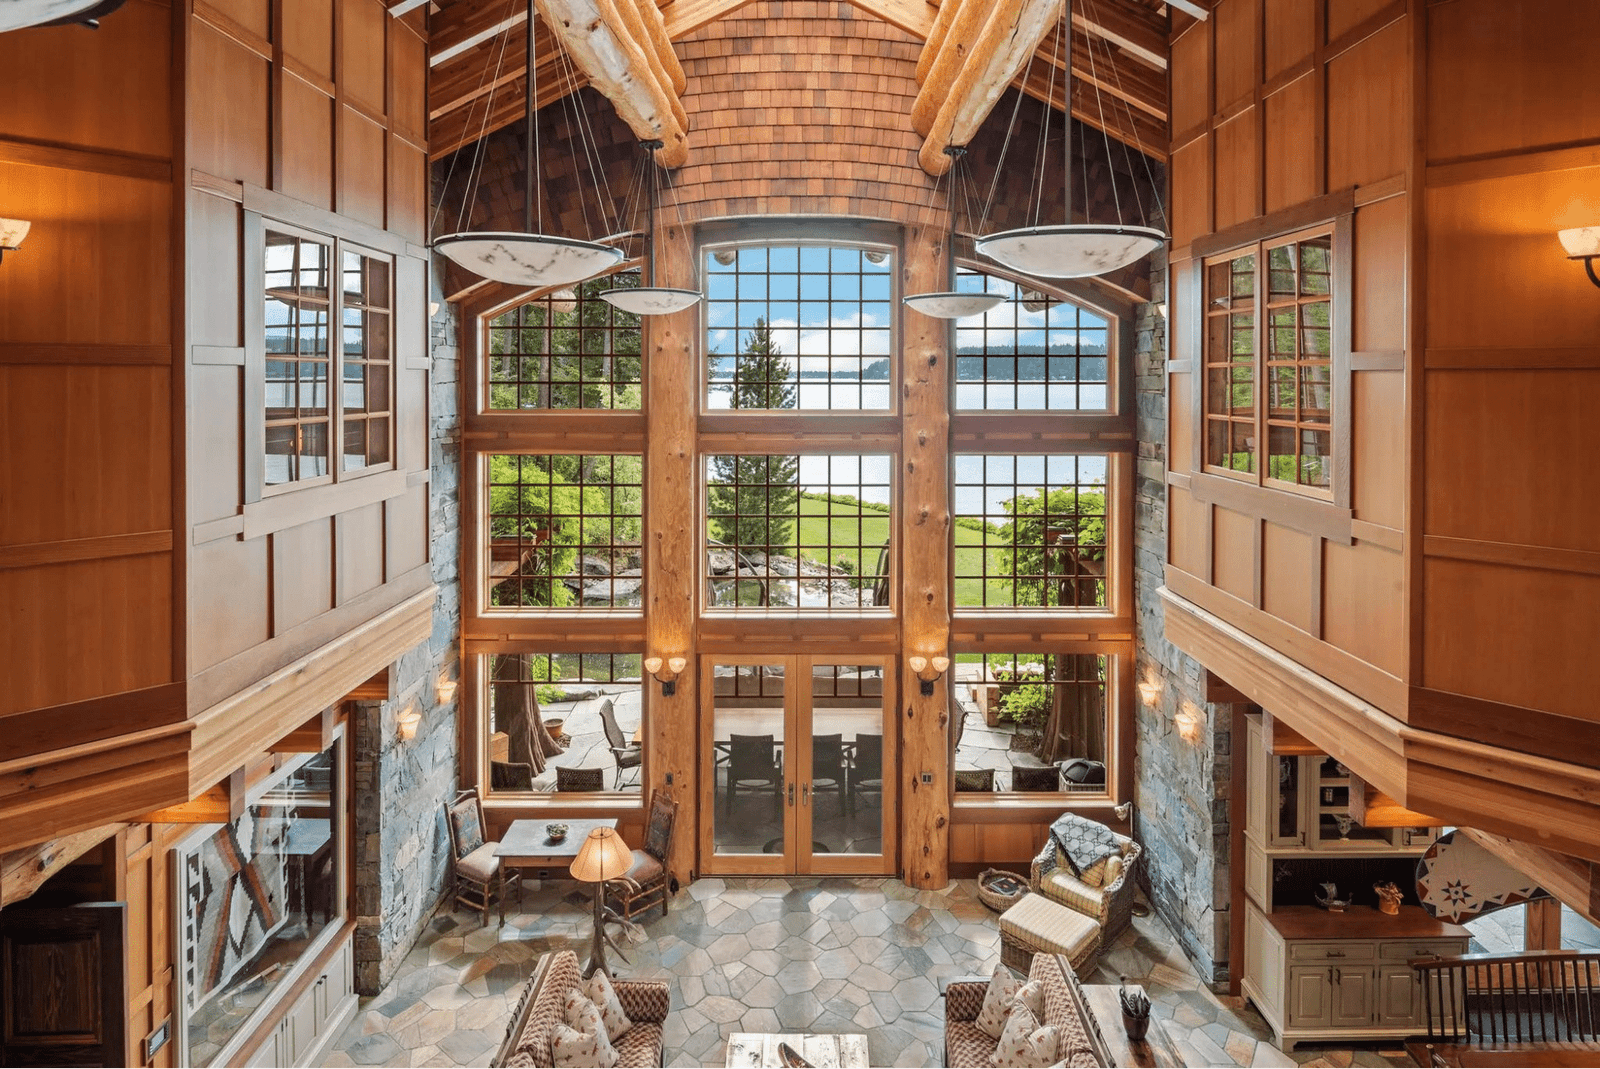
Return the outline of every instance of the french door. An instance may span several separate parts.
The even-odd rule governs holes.
[[[701,661],[700,869],[709,875],[818,874],[891,875],[895,872],[895,765],[897,746],[889,711],[895,708],[893,662],[886,657],[751,656],[705,656]]]

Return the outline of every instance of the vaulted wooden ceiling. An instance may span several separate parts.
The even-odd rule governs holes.
[[[1060,109],[1068,91],[1060,72],[1070,63],[1072,116],[1160,160],[1168,150],[1168,42],[1194,18],[1208,15],[1210,0],[1074,0],[1071,60],[1062,54],[1059,15],[1034,49],[1034,62],[1017,64],[1020,72],[1003,80]],[[747,5],[749,0],[542,0],[535,37],[537,105],[542,107],[589,83],[581,69],[599,69],[608,58],[615,71],[619,55],[632,57],[635,69],[622,74],[626,85],[609,84],[604,74],[595,83],[642,137],[645,123],[670,131],[682,77],[669,44]],[[385,0],[396,16],[426,9],[431,77],[428,107],[431,156],[438,159],[523,118],[527,91],[526,0]],[[970,4],[999,10],[1008,0],[942,0],[944,9],[928,0],[848,0],[856,7],[926,42],[933,36],[918,70],[932,67],[943,38],[961,21],[959,7]],[[661,161],[671,167],[683,160],[669,139]],[[939,133],[934,132],[924,153],[925,161],[937,154]],[[606,32],[609,25],[616,33],[591,46],[585,37]],[[1011,7],[1019,9],[1042,0],[1012,0]],[[979,79],[969,75],[961,90],[968,93]],[[568,55],[563,55],[557,36],[566,37]],[[566,22],[552,33],[551,17]]]

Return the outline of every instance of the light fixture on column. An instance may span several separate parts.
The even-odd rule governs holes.
[[[646,228],[648,235],[645,286],[611,288],[600,292],[598,296],[613,306],[636,315],[660,315],[677,313],[691,307],[701,299],[700,290],[656,286],[657,241],[655,213],[662,169],[656,163],[652,154],[664,144],[659,140],[641,142],[645,155],[644,164],[651,172],[647,183],[640,177],[640,183],[647,186],[647,209]],[[682,222],[680,211],[680,230]]]
[[[907,665],[920,681],[920,693],[924,696],[933,696],[935,683],[950,666],[950,658],[943,656],[936,656],[929,658],[918,655],[907,658]]]
[[[661,684],[661,692],[664,697],[670,697],[676,693],[676,681],[687,665],[687,659],[679,655],[664,660],[658,656],[652,656],[645,659],[644,664],[645,670]]]
[[[1100,275],[1128,266],[1166,244],[1167,237],[1161,230],[1145,225],[1129,225],[1123,220],[1121,204],[1113,173],[1111,183],[1117,223],[1072,223],[1072,63],[1052,62],[1047,97],[1052,96],[1057,66],[1066,69],[1064,98],[1070,103],[1063,111],[1064,173],[1064,222],[1056,225],[1038,225],[1045,173],[1044,146],[1047,142],[1052,108],[1047,102],[1038,160],[1034,225],[981,237],[974,243],[977,251],[1016,271],[1041,278],[1067,278]],[[1110,79],[1117,81],[1111,49],[1086,41],[1093,90],[1101,117],[1108,160],[1111,152],[1109,135],[1104,132],[1105,105],[1100,88],[1102,77],[1096,69],[1096,47],[1103,47]],[[1057,60],[1071,56],[1072,0],[1065,0],[1063,28],[1057,36]]]
[[[50,26],[70,24],[79,24],[98,29],[98,20],[122,7],[124,0],[7,0],[0,4],[0,32],[35,26]]]
[[[485,232],[460,231],[434,239],[431,247],[466,269],[491,280],[530,287],[546,287],[578,282],[603,273],[623,261],[623,251],[609,245],[541,233],[543,218],[542,156],[537,147],[538,62],[535,46],[536,0],[528,0],[526,30],[529,79],[526,87],[524,183],[524,232],[493,231]],[[472,165],[458,225],[463,225],[485,152],[486,136],[480,136]],[[486,60],[496,69],[503,60],[510,34],[504,34],[498,61],[492,51]],[[493,90],[486,104],[485,121],[493,108]]]
[[[983,314],[1005,300],[1005,295],[989,292],[932,292],[904,296],[903,302],[905,306],[930,317],[944,319],[959,319]],[[946,146],[945,153],[953,158],[950,170],[951,182],[946,198],[947,210],[946,249],[947,256],[953,259],[954,250],[956,182],[959,167],[966,154],[966,147]],[[937,195],[940,181],[936,180],[934,189],[930,195],[930,203]],[[972,276],[980,279],[984,276]]]
[[[605,923],[613,917],[604,905],[604,883],[622,877],[633,863],[633,852],[614,828],[600,827],[590,831],[570,867],[572,878],[592,885],[593,905],[593,930],[590,959],[583,974],[586,978],[598,970],[610,974],[605,962],[604,947],[610,941],[605,931]],[[613,942],[612,947],[622,953]]]
[[[1595,286],[1600,287],[1600,276],[1597,276],[1594,266],[1595,257],[1600,257],[1600,225],[1562,230],[1558,232],[1558,236],[1570,259],[1583,261],[1589,279]]]
[[[31,228],[31,222],[25,220],[0,218],[0,261],[3,261],[4,253],[17,251]]]

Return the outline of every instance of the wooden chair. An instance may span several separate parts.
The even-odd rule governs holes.
[[[499,843],[486,840],[481,800],[475,790],[459,792],[444,808],[452,846],[452,863],[456,909],[464,905],[481,912],[482,923],[486,925],[491,901],[498,900],[501,924],[505,922],[505,899],[509,884],[515,883],[521,906],[522,886],[520,871],[505,872],[495,853]]]
[[[617,723],[612,702],[608,699],[600,705],[600,714],[608,745],[616,761],[617,766],[616,789],[621,789],[624,770],[631,768],[638,770],[642,768],[642,749],[640,745],[629,742]]]
[[[652,792],[643,850],[633,850],[633,863],[621,879],[608,884],[608,891],[623,917],[630,919],[636,914],[659,903],[665,917],[669,895],[669,876],[666,866],[671,851],[679,803],[659,787]]]
[[[558,766],[556,770],[556,792],[595,792],[604,790],[604,768],[570,768]]]

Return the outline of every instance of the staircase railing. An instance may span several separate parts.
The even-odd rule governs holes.
[[[1558,950],[1505,955],[1477,954],[1412,961],[1425,995],[1427,1037],[1430,1042],[1490,1047],[1512,1044],[1600,1043],[1600,953]]]

